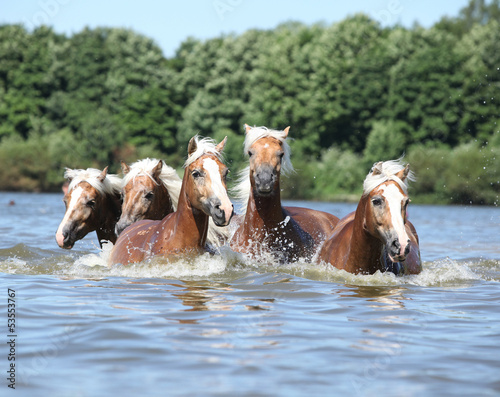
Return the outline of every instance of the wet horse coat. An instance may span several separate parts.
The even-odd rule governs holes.
[[[92,231],[96,231],[99,242],[102,247],[102,240],[116,242],[115,226],[120,215],[121,208],[120,195],[121,179],[115,175],[107,174],[107,166],[103,171],[91,168],[85,170],[67,169],[64,176],[71,181],[63,200],[66,208],[64,217],[60,224],[56,233],[56,241],[61,248],[70,249],[74,246],[75,242],[83,238]]]
[[[407,180],[412,180],[412,175],[409,170],[409,166],[404,167],[399,161],[388,161],[376,163],[364,182],[364,192],[358,204],[356,211],[341,219],[331,236],[323,245],[319,254],[319,259],[336,267],[352,273],[372,274],[378,271],[391,271],[397,274],[416,274],[422,271],[418,236],[414,227],[407,219],[407,207],[409,203],[407,192]]]
[[[240,217],[235,231],[230,242],[231,248],[235,251],[254,256],[271,254],[282,262],[294,261],[300,258],[311,259],[319,246],[332,231],[339,219],[333,215],[312,209],[296,207],[283,207],[281,203],[280,174],[293,172],[293,168],[290,161],[290,150],[286,140],[288,135],[289,127],[282,131],[270,130],[264,127],[246,127],[245,152],[249,155],[250,166],[243,171],[241,181],[237,188],[237,194],[246,207],[245,213]]]
[[[189,156],[185,166],[185,170],[180,193],[177,210],[161,220],[142,220],[128,227],[119,237],[110,255],[110,264],[120,263],[125,264],[142,261],[155,256],[174,258],[180,255],[195,255],[205,252],[205,246],[210,216],[217,226],[227,226],[233,214],[233,207],[227,195],[226,184],[226,178],[228,170],[221,160],[222,150],[226,142],[226,138],[216,146],[208,137],[200,141],[197,136],[190,140],[188,151]]]

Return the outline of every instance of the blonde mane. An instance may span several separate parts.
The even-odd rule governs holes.
[[[179,195],[181,189],[182,181],[179,177],[174,169],[163,162],[162,168],[159,177],[161,181],[167,190],[173,205],[174,211],[177,209]],[[130,165],[130,170],[124,177],[122,184],[122,186],[126,186],[130,182],[134,180],[138,176],[148,176],[155,184],[159,184],[154,179],[151,173],[154,168],[158,165],[159,160],[147,158],[145,159],[139,160]]]
[[[82,169],[74,169],[66,168],[64,177],[71,181],[68,187],[68,192],[71,192],[80,182],[87,182],[101,194],[107,194],[109,195],[120,194],[122,181],[120,177],[114,174],[107,174],[102,183],[98,178],[102,174],[102,170],[92,168]]]
[[[244,145],[244,153],[248,158],[248,152],[251,146],[259,139],[267,137],[271,137],[281,142],[284,153],[281,167],[281,173],[285,176],[294,172],[294,169],[290,159],[291,151],[289,146],[286,141],[287,137],[287,133],[285,131],[273,130],[263,126],[261,127],[251,127],[246,134]],[[239,202],[243,205],[247,203],[249,198],[251,185],[250,180],[250,166],[248,166],[239,172],[238,177],[238,181],[231,191],[233,196]],[[246,212],[246,207],[242,210]]]
[[[390,180],[397,182],[405,194],[407,194],[408,188],[408,181],[415,181],[414,173],[410,171],[404,181],[403,181],[395,175],[406,167],[405,166],[402,161],[403,157],[399,159],[375,163],[365,179],[363,185],[363,195],[367,195],[378,186]]]
[[[209,137],[201,138],[198,134],[194,138],[197,146],[196,150],[188,157],[184,164],[184,168],[186,168],[200,157],[205,154],[212,154],[217,157],[220,161],[224,161],[222,154],[216,148],[217,144],[215,140]]]

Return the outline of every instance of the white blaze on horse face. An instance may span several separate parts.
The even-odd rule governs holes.
[[[62,247],[64,243],[64,237],[62,232],[66,224],[73,213],[82,194],[84,189],[80,186],[78,186],[71,191],[71,199],[67,207],[63,220],[62,220],[56,233],[56,240],[59,246]]]
[[[404,196],[395,184],[391,184],[381,187],[382,195],[385,199],[390,211],[392,227],[394,228],[397,234],[401,248],[399,252],[404,253],[409,240],[408,236],[406,232],[404,221],[402,215],[402,203]]]
[[[209,176],[212,183],[212,188],[214,195],[220,199],[221,203],[220,208],[225,212],[226,223],[228,223],[231,217],[233,209],[233,206],[228,196],[220,175],[219,167],[216,161],[210,158],[203,159],[203,167],[207,172]]]

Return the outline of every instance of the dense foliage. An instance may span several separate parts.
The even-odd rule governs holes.
[[[269,31],[251,30],[239,36],[224,36],[205,41],[188,39],[182,43],[173,58],[167,59],[152,40],[129,30],[104,28],[86,29],[70,37],[57,34],[49,27],[40,27],[31,32],[18,25],[0,25],[0,190],[59,190],[64,168],[109,167],[118,173],[120,160],[131,161],[145,157],[163,158],[174,167],[181,167],[189,138],[197,133],[219,139],[228,134],[227,156],[234,174],[247,162],[242,153],[243,123],[282,129],[291,125],[292,157],[297,173],[286,181],[285,196],[291,198],[334,200],[355,198],[360,192],[363,178],[375,161],[396,158],[404,154],[419,177],[410,194],[418,201],[487,204],[497,204],[500,188],[500,116],[500,1],[473,0],[456,18],[444,18],[429,30],[415,25],[411,30],[400,26],[385,28],[365,15],[357,15],[330,26],[287,23]]]

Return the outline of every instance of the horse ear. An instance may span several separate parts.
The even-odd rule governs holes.
[[[244,124],[245,128],[245,133],[248,134],[251,129],[251,128],[248,124]]]
[[[287,137],[289,132],[290,126],[289,126],[284,129],[285,137],[285,138]]]
[[[106,166],[98,177],[98,180],[101,182],[103,182],[106,177],[108,170],[108,166]]]
[[[73,179],[72,172],[73,170],[67,167],[66,166],[64,176],[67,180],[70,183]]]
[[[407,164],[404,169],[403,169],[396,174],[397,177],[402,181],[404,181],[407,177],[409,173],[410,169],[409,164]]]
[[[127,175],[130,171],[130,167],[123,161],[121,161],[121,167],[123,174]]]
[[[158,162],[158,163],[153,169],[151,172],[152,177],[156,180],[159,180],[159,177],[161,173],[163,165],[163,161],[160,159]]]
[[[188,145],[188,154],[189,156],[195,152],[197,148],[197,142],[195,138],[196,137],[192,137],[189,142]]]
[[[227,140],[227,136],[216,146],[216,150],[220,153],[222,153],[223,150],[226,144]]]
[[[372,175],[377,176],[375,175],[380,175],[382,172],[382,166],[383,162],[381,161],[376,163],[375,163],[372,168]]]

